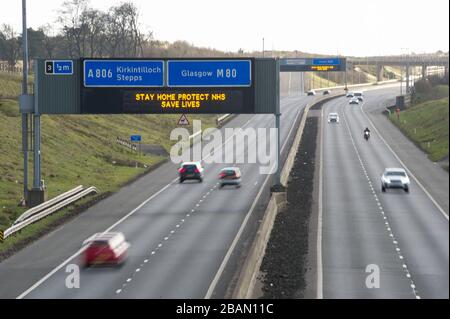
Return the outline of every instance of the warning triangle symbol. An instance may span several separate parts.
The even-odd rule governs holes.
[[[189,122],[186,115],[184,114],[183,113],[178,122],[178,125],[189,125]]]

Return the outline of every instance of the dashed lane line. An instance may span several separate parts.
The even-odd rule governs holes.
[[[389,235],[393,240],[393,244],[395,248],[395,252],[400,260],[404,260],[404,258],[400,252],[401,250],[399,246],[398,241],[395,236],[390,226],[389,227],[389,222],[387,217],[382,206],[379,201],[378,196],[375,192],[374,194],[374,198],[376,201],[381,214],[383,215],[385,222],[386,229]],[[420,296],[417,290],[409,270],[407,264],[403,261],[402,267],[406,277],[410,282],[410,286],[414,295],[416,299],[420,299]],[[353,147],[357,155],[360,165],[364,172],[367,172],[363,161],[357,148],[352,134],[344,113],[343,114],[343,118],[347,129],[350,136]],[[373,190],[373,185],[369,187]]]

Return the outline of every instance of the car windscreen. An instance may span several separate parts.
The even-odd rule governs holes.
[[[386,176],[399,176],[406,177],[406,173],[404,172],[388,172],[387,171]]]

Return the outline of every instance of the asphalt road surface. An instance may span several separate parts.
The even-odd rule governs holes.
[[[220,169],[231,165],[218,163],[204,164],[205,176],[203,183],[189,180],[179,185],[177,177],[178,164],[169,162],[89,209],[81,215],[32,244],[0,264],[0,298],[202,298],[206,296],[219,297],[223,295],[213,294],[222,270],[221,266],[246,217],[254,206],[255,199],[262,188],[267,197],[269,193],[269,175],[260,174],[259,164],[238,164],[242,173],[242,188],[229,187],[218,189],[218,176]],[[92,267],[80,270],[80,288],[67,289],[66,280],[71,273],[66,272],[67,265],[81,264],[78,252],[83,241],[93,234],[107,230],[121,231],[131,245],[127,262],[122,267]],[[282,119],[281,144],[288,150],[288,137],[293,136],[295,123],[307,102],[316,98],[301,96],[283,98],[281,103]],[[274,115],[240,115],[228,123],[226,127],[274,128]],[[229,140],[224,143],[223,152],[231,152],[234,144]],[[241,150],[234,149],[236,153],[247,152],[247,146]],[[255,140],[251,138],[248,145],[256,144]]]
[[[380,112],[387,100],[392,100],[398,92],[398,88],[366,91],[363,105],[350,105],[345,97],[332,100],[324,105],[322,123],[322,209],[318,216],[322,219],[321,242],[318,247],[322,261],[318,264],[322,274],[322,284],[318,284],[319,294],[323,294],[323,298],[449,298],[449,236],[448,213],[448,175],[446,197],[439,193],[439,181],[424,183],[421,178],[416,179],[411,176],[410,194],[400,190],[389,189],[385,194],[381,192],[380,177],[385,167],[400,167],[411,164],[413,173],[420,169],[421,163],[411,163],[407,151],[397,147],[382,128],[375,129],[377,121],[369,121],[368,110]],[[327,124],[328,112],[337,112],[340,116],[340,124]],[[363,129],[367,126],[371,131],[371,138],[367,142],[363,137]],[[426,178],[427,172],[423,171],[417,174]],[[379,270],[379,287],[375,276]],[[442,169],[441,174],[447,174]]]

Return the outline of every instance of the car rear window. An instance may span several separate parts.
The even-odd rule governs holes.
[[[197,168],[196,165],[185,165],[182,167],[188,171],[188,172],[192,172],[193,171]]]
[[[227,176],[235,175],[236,173],[236,171],[234,170],[223,170],[222,172]]]
[[[109,246],[108,241],[102,240],[96,240],[92,242],[91,246],[100,247],[107,247]]]

